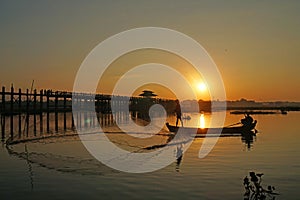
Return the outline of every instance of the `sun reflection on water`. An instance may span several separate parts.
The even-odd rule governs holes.
[[[203,113],[201,113],[199,120],[200,125],[198,126],[201,128],[205,128],[205,118]]]

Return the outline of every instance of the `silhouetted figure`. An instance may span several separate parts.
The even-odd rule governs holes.
[[[178,125],[178,121],[180,120],[182,128],[183,126],[182,115],[180,105],[179,100],[176,100],[176,106],[175,110],[176,118],[176,128]]]
[[[248,112],[245,116],[246,117],[242,119],[241,122],[244,126],[249,126],[253,123],[253,119],[249,114]]]

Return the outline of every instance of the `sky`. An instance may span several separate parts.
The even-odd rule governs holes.
[[[170,1],[166,0],[162,1],[157,0],[147,1],[142,0],[86,1],[69,0],[61,1],[30,1],[2,1],[0,3],[0,24],[1,28],[0,37],[0,85],[8,87],[12,84],[17,88],[30,88],[31,82],[35,80],[35,88],[72,91],[76,74],[83,61],[93,48],[112,35],[137,27],[162,27],[172,29],[183,33],[191,37],[203,46],[217,65],[222,76],[226,92],[227,99],[232,100],[243,98],[261,101],[273,101],[277,100],[300,101],[300,83],[299,79],[300,69],[300,1],[270,1],[243,1],[235,0],[221,1],[176,0]],[[112,67],[111,76],[125,72],[123,66],[134,61],[129,61]],[[99,82],[99,88],[111,88],[116,82],[108,82],[106,87]],[[166,96],[170,93],[157,89],[156,93],[161,96]],[[206,99],[208,94],[198,92],[198,98]],[[167,58],[172,61],[166,63],[172,64],[176,58]],[[144,61],[151,62],[146,57]],[[136,56],[135,59],[144,58]],[[163,57],[159,60],[163,62]],[[139,88],[144,89],[149,86]]]

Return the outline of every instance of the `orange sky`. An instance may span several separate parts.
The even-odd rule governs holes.
[[[107,69],[103,75],[98,85],[97,91],[100,93],[107,93],[111,94],[115,86],[117,81],[127,72],[135,67],[139,66],[143,64],[152,63],[150,66],[155,65],[154,63],[157,63],[172,67],[176,71],[185,78],[194,90],[198,99],[211,99],[208,90],[200,91],[197,87],[199,83],[203,83],[204,81],[200,74],[198,74],[192,65],[184,59],[176,55],[162,50],[147,49],[145,50],[139,50],[128,53],[120,57],[111,64]],[[143,90],[151,90],[155,92],[159,97],[166,98],[177,98],[174,95],[174,91],[176,88],[184,94],[187,89],[183,83],[174,77],[168,75],[167,70],[160,69],[160,70],[149,72],[145,70],[140,70],[139,72],[135,72],[128,77],[125,82],[135,82],[148,76],[150,76],[154,83],[155,78],[159,77],[162,79],[169,78],[173,88],[169,88],[165,86],[161,86],[157,83],[153,84],[144,84],[139,87],[132,95],[138,96]],[[182,99],[189,99],[188,95],[180,97]],[[126,93],[120,95],[131,95]]]
[[[1,76],[0,85],[9,86],[14,82],[15,87],[28,88],[34,78],[36,88],[51,88],[55,90],[72,90],[74,78],[83,60],[96,45],[107,38],[122,31],[137,27],[151,26],[164,27],[176,30],[188,35],[204,46],[217,65],[222,75],[226,90],[227,98],[233,100],[242,98],[253,99],[261,101],[272,100],[279,100],[300,101],[300,82],[298,78],[300,71],[300,19],[300,3],[296,1],[212,1],[156,1],[125,1],[117,0],[112,2],[108,1],[83,2],[71,1],[54,2],[50,1],[42,2],[2,2],[0,8],[0,23],[1,27],[0,48],[0,54]],[[128,66],[137,62],[154,61],[150,59],[155,59],[170,65],[180,70],[182,66],[175,58],[162,59],[162,57],[149,54],[142,57],[129,59],[121,66]],[[112,72],[112,77],[117,77],[123,69],[116,67]],[[199,96],[204,95],[204,99],[208,97],[206,93]],[[107,85],[108,90],[111,85]]]

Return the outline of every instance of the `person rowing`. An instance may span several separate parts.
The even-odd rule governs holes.
[[[250,113],[246,113],[245,118],[242,119],[241,122],[243,125],[244,126],[250,126],[253,122],[254,121],[253,118],[248,114]]]

